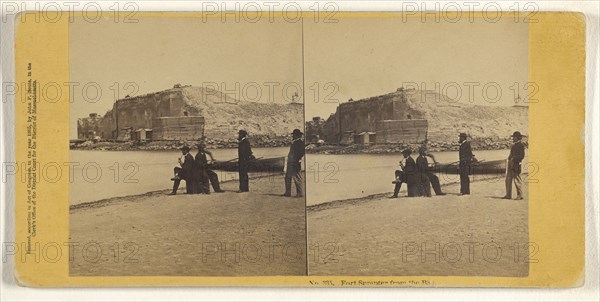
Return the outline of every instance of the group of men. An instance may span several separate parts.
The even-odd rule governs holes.
[[[211,152],[207,150],[205,144],[202,142],[197,145],[198,151],[195,157],[190,154],[190,147],[184,145],[181,149],[182,155],[178,160],[180,166],[174,168],[174,177],[170,180],[174,181],[172,192],[168,195],[176,195],[178,188],[182,179],[186,181],[186,194],[210,194],[209,182],[211,184],[215,193],[221,193],[225,191],[220,188],[218,176],[212,169],[208,162],[207,156],[208,154],[213,162],[216,162]]]
[[[419,155],[416,161],[409,155],[413,152],[409,149],[402,150],[403,158],[400,162],[400,169],[395,171],[395,179],[393,182],[395,185],[394,192],[391,198],[397,198],[403,182],[407,184],[408,197],[414,197],[421,196],[432,197],[431,190],[432,186],[436,195],[447,195],[442,192],[439,178],[428,169],[429,166],[428,157],[432,158],[435,162],[433,155],[427,153],[425,147],[419,147]]]
[[[180,149],[183,155],[178,159],[180,167],[174,167],[174,177],[170,180],[174,181],[172,192],[168,195],[176,195],[181,180],[186,180],[186,194],[210,194],[210,184],[212,185],[214,192],[219,193],[225,192],[220,187],[218,176],[212,169],[212,165],[208,161],[207,154],[213,163],[217,163],[211,152],[207,150],[205,144],[202,142],[197,144],[198,152],[195,157],[190,154],[190,147],[184,146]],[[292,141],[288,155],[285,178],[285,192],[281,196],[291,197],[292,181],[295,185],[296,189],[296,197],[304,197],[303,181],[301,170],[301,161],[305,153],[305,145],[302,139],[303,133],[298,129],[294,129],[292,133]],[[256,159],[253,154],[247,131],[243,130],[239,130],[238,135],[238,170],[239,188],[238,193],[242,193],[249,192],[249,177],[248,172],[250,163]]]
[[[429,164],[426,157],[431,157],[435,163],[434,156],[426,152],[426,148],[423,146],[419,148],[419,155],[416,161],[410,156],[412,152],[410,149],[402,150],[403,158],[400,162],[400,169],[395,171],[394,192],[391,198],[397,198],[402,184],[406,182],[408,197],[413,197],[422,196],[431,197],[431,186],[437,195],[446,195],[441,190],[439,178],[428,169]],[[523,136],[519,131],[515,131],[512,136],[513,143],[511,149],[507,162],[505,183],[506,187],[506,193],[503,199],[512,199],[512,185],[514,182],[517,192],[517,200],[523,200],[521,174],[521,163],[525,156],[525,146],[522,141]],[[459,133],[459,156],[458,167],[460,178],[460,195],[470,195],[470,178],[469,176],[472,172],[472,165],[478,161],[474,155],[466,133]]]

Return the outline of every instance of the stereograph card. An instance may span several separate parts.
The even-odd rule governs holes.
[[[8,249],[16,264],[15,277],[21,285],[34,287],[151,286],[472,287],[575,287],[584,282],[585,226],[585,19],[578,13],[498,14],[431,14],[424,19],[417,14],[373,12],[338,12],[334,14],[232,13],[227,15],[186,12],[158,12],[106,14],[92,22],[85,13],[50,21],[40,12],[26,12],[16,17],[15,48],[15,160],[10,176],[15,178],[15,243]]]

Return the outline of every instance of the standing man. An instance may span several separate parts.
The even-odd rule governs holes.
[[[186,193],[191,194],[195,193],[195,181],[193,176],[194,164],[194,157],[189,153],[190,149],[188,146],[184,146],[181,148],[182,156],[178,160],[180,167],[174,167],[174,177],[170,179],[174,182],[172,191],[169,195],[176,195],[178,189],[182,179],[186,181]]]
[[[459,141],[460,145],[459,150],[459,162],[460,184],[460,195],[470,195],[470,181],[469,176],[471,169],[471,164],[474,160],[474,156],[472,152],[471,146],[469,141],[467,141],[467,133],[459,133]]]
[[[281,196],[291,197],[291,193],[292,181],[293,179],[296,189],[296,197],[303,197],[303,181],[301,171],[301,160],[305,154],[305,145],[302,139],[303,133],[298,129],[294,129],[292,133],[292,143],[288,154],[286,171],[285,180],[285,193]]]
[[[525,145],[521,142],[522,138],[521,132],[517,131],[512,134],[513,143],[508,159],[507,167],[505,185],[506,183],[506,194],[503,199],[512,199],[512,183],[514,182],[516,188],[517,194],[516,200],[523,200],[522,191],[522,182],[520,174],[521,172],[521,163],[525,155]]]
[[[239,185],[239,189],[238,193],[249,192],[249,187],[248,164],[254,157],[252,152],[250,143],[247,137],[248,133],[244,130],[239,130],[238,135],[238,159]]]
[[[427,177],[436,195],[447,195],[442,192],[440,183],[438,177],[428,169],[428,161],[427,157],[431,157],[435,164],[435,159],[433,155],[426,152],[426,148],[422,146],[419,149],[419,156],[417,159],[416,163],[419,168]],[[430,190],[426,190],[430,195]]]

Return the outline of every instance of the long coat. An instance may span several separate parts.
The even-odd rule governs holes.
[[[194,175],[195,179],[204,182],[206,181],[207,177],[206,171],[208,162],[207,160],[206,153],[198,152],[195,157],[195,162]]]
[[[470,143],[468,141],[464,141],[460,146],[459,151],[459,158],[460,164],[470,164],[472,161],[474,157],[471,147]]]
[[[184,161],[181,165],[181,171],[179,172],[179,176],[183,179],[188,180],[192,179],[194,177],[193,173],[195,164],[194,159],[194,157],[189,153],[187,153],[184,157]]]
[[[524,158],[525,154],[525,147],[523,143],[519,141],[518,141],[511,146],[511,150],[508,158],[509,162],[509,168],[513,171],[518,174],[521,173],[521,163]]]
[[[253,154],[250,143],[247,138],[242,140],[238,143],[238,159],[240,163],[245,163],[251,160]]]
[[[288,164],[295,164],[299,163],[305,154],[305,145],[304,143],[301,139],[297,139],[291,144],[290,149],[288,155]]]
[[[409,156],[405,160],[405,164],[403,170],[404,173],[406,178],[406,182],[409,184],[413,184],[417,183],[417,175],[418,169],[416,164],[413,158]]]

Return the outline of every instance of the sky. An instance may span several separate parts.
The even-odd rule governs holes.
[[[337,23],[314,22],[311,17],[296,23],[277,19],[261,18],[259,22],[223,22],[219,19],[172,16],[138,17],[139,23],[116,23],[109,16],[94,24],[78,19],[69,26],[69,58],[71,82],[76,82],[71,109],[71,138],[76,137],[76,120],[93,112],[103,114],[112,107],[115,99],[169,89],[175,84],[202,86],[213,85],[234,97],[250,101],[288,103],[293,93],[304,84],[305,117],[308,121],[314,116],[328,117],[341,102],[390,93],[402,86],[416,85],[424,89],[435,90],[438,82],[440,91],[466,102],[471,91],[468,85],[473,85],[473,104],[507,106],[514,105],[514,83],[518,83],[524,97],[523,86],[527,83],[528,39],[528,24],[514,22],[510,17],[493,24],[477,18],[472,23],[465,17],[459,23],[438,22],[421,22],[420,18],[378,17],[337,18]],[[496,97],[496,88],[500,88],[501,96],[494,104],[483,98],[483,87],[494,83],[486,95],[491,99]]]
[[[116,23],[108,16],[95,24],[79,19],[69,26],[69,49],[70,81],[79,83],[71,100],[71,138],[76,138],[76,120],[94,112],[102,115],[112,108],[115,99],[165,90],[176,84],[200,86],[217,84],[219,89],[248,100],[283,103],[291,101],[291,97],[302,82],[302,24],[275,19],[272,23],[267,17],[256,23],[242,22],[223,22],[218,18],[211,19],[172,17],[138,17],[139,23]],[[96,94],[96,87],[100,87],[101,94]]]
[[[403,22],[402,18],[389,18],[340,18],[338,23],[332,24],[304,22],[305,70],[306,87],[314,87],[306,96],[306,119],[310,120],[314,116],[325,118],[334,112],[339,102],[345,102],[351,98],[355,100],[393,92],[403,86],[407,87],[416,85],[429,90],[435,90],[438,82],[440,92],[446,91],[448,96],[461,102],[468,102],[472,90],[472,104],[502,106],[514,105],[514,95],[516,88],[511,89],[515,82],[523,89],[527,81],[528,71],[528,24],[514,22],[510,17],[492,24],[476,18],[472,23],[466,18],[457,23],[439,22],[421,22],[420,18],[410,18]],[[335,91],[332,98],[324,96]],[[526,96],[526,91],[519,93],[522,98]],[[318,86],[321,93],[315,98]],[[501,97],[496,95],[496,91],[501,91]],[[484,95],[484,85],[488,90]]]

